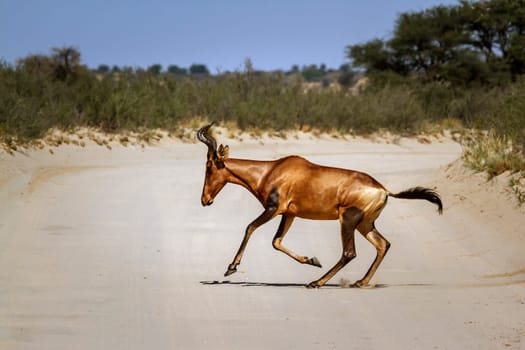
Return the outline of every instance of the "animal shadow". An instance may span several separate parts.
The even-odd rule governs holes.
[[[307,284],[302,283],[284,282],[263,282],[241,281],[234,281],[224,280],[222,281],[214,280],[212,281],[200,281],[200,284],[204,285],[213,286],[218,286],[223,285],[247,287],[258,287],[299,288],[306,288]],[[431,286],[431,284],[420,284],[416,283],[408,284],[375,284],[365,287],[358,287],[353,284],[343,284],[327,283],[321,288],[324,289],[328,288],[337,289],[379,289],[397,286],[398,287],[416,287]]]

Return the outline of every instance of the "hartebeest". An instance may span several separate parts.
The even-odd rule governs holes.
[[[221,145],[217,148],[217,141],[208,132],[213,123],[198,130],[197,135],[198,139],[208,146],[205,179],[201,199],[202,206],[211,205],[215,197],[227,183],[242,185],[259,200],[264,208],[263,213],[247,226],[243,240],[232,262],[228,267],[225,276],[235,273],[240,262],[248,241],[255,229],[278,215],[283,216],[273,240],[273,247],[301,263],[321,267],[320,263],[316,257],[310,258],[298,255],[283,246],[282,241],[295,217],[318,220],[339,220],[341,225],[342,255],[338,262],[325,274],[319,279],[308,284],[308,287],[321,287],[356,256],[354,240],[354,232],[356,228],[377,250],[376,258],[363,278],[354,284],[358,287],[367,286],[391,245],[376,229],[374,223],[386,204],[388,197],[427,200],[437,205],[439,213],[442,214],[442,203],[438,194],[431,189],[420,187],[416,187],[394,194],[389,191],[371,176],[358,171],[316,165],[298,156],[290,156],[271,161],[248,160],[228,158],[229,147]]]

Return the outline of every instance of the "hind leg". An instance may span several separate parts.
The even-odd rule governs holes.
[[[352,260],[356,256],[355,245],[355,234],[354,232],[357,226],[363,217],[363,212],[355,207],[347,208],[346,211],[340,215],[341,229],[341,235],[343,251],[340,259],[328,272],[319,279],[308,284],[308,288],[318,288],[322,286],[336,274],[340,270]]]
[[[353,284],[358,287],[362,287],[367,286],[383,259],[390,247],[390,243],[382,236],[376,228],[372,224],[372,230],[365,234],[361,232],[366,239],[376,248],[377,252],[376,258],[363,278]]]

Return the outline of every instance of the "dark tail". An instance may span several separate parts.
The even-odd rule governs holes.
[[[432,202],[438,206],[438,213],[442,215],[443,207],[442,202],[440,196],[434,191],[428,188],[420,187],[414,187],[398,193],[396,194],[390,193],[389,195],[395,198],[406,199],[423,199]]]

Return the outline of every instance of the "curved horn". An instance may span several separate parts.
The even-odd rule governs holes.
[[[216,123],[214,122],[213,122],[208,125],[203,127],[197,131],[197,138],[202,142],[208,146],[208,153],[212,153],[216,152],[217,147],[217,143],[214,137],[208,134],[208,129]]]

